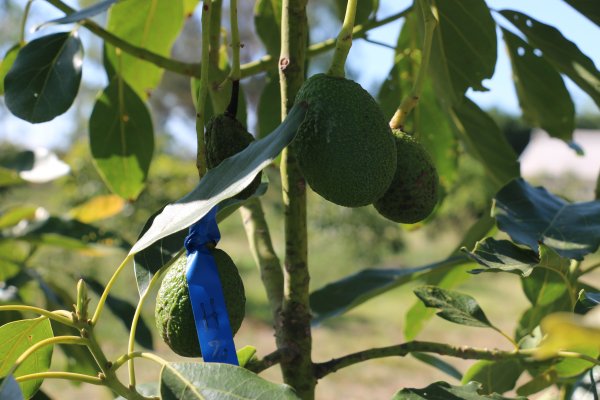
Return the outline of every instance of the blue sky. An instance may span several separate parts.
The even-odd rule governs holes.
[[[588,55],[599,68],[600,66],[600,29],[572,8],[562,0],[486,0],[494,10],[513,9],[521,11],[542,22],[556,26],[569,39],[576,43],[584,53]],[[72,131],[74,124],[71,112],[46,123],[33,125],[11,116],[3,120],[0,138],[24,144],[30,147],[35,146],[53,147],[67,144],[61,139],[66,131]],[[512,82],[510,64],[503,45],[500,41],[498,47],[498,61],[493,79],[484,82],[484,86],[490,88],[489,92],[470,92],[469,96],[484,108],[496,107],[514,114],[519,114],[519,107]],[[385,79],[391,67],[393,59],[393,51],[387,48],[362,41],[356,41],[350,53],[349,64],[362,73],[355,78],[368,89],[375,89]],[[565,77],[578,111],[599,112],[588,96]],[[401,21],[370,32],[369,38],[394,45],[401,26]],[[411,0],[381,0],[382,5],[378,15],[381,18],[404,9],[411,4]],[[84,67],[84,78],[103,73],[88,63]],[[504,26],[512,30],[512,26],[497,14],[493,17]],[[45,7],[45,3],[37,3],[33,6]],[[98,80],[91,78],[88,82]],[[49,14],[44,18],[50,18]]]
[[[541,22],[552,25],[558,28],[566,38],[576,43],[583,52],[600,68],[600,28],[584,17],[562,0],[486,0],[487,4],[494,10],[510,9],[520,11],[531,16]],[[512,81],[510,63],[498,31],[498,60],[494,76],[490,80],[484,81],[484,86],[490,89],[489,92],[468,92],[471,98],[484,108],[496,107],[515,114],[520,113],[519,107]],[[388,73],[393,57],[393,51],[380,46],[358,41],[354,44],[349,60],[357,65],[365,60],[378,60],[368,63],[368,69],[357,79],[367,87],[378,84]],[[570,81],[566,79],[567,86],[571,93],[578,111],[586,111],[599,112],[590,98]],[[394,23],[371,32],[369,38],[394,45],[402,23]],[[401,11],[413,2],[409,0],[381,1],[382,5],[379,15],[383,17]],[[493,17],[504,27],[516,32],[512,25],[498,14],[494,12]]]

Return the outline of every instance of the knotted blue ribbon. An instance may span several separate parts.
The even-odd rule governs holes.
[[[218,362],[239,365],[221,283],[215,260],[211,253],[212,249],[220,239],[220,234],[216,220],[217,207],[215,207],[207,214],[190,228],[184,243],[187,251],[187,272],[186,277],[197,331],[202,355],[205,362]]]

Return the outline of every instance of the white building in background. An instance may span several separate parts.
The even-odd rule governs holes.
[[[583,149],[584,155],[579,155],[562,140],[551,138],[545,131],[535,129],[530,142],[522,154],[520,159],[522,176],[526,179],[542,176],[556,178],[567,175],[574,176],[585,181],[595,182],[600,172],[600,130],[575,130],[573,141]]]

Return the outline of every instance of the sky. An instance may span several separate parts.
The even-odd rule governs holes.
[[[598,43],[600,36],[600,29],[561,0],[486,0],[491,8],[496,10],[513,9],[521,11],[542,22],[556,26],[567,38],[578,44],[581,50],[590,57],[597,67],[600,67],[600,47]],[[62,132],[73,130],[72,113],[68,113],[46,123],[32,125],[15,117],[3,118],[0,138],[23,144],[28,147],[40,146],[45,147],[63,147],[67,144],[62,139]],[[520,112],[511,77],[510,63],[502,43],[498,43],[498,60],[493,78],[484,82],[484,86],[491,89],[487,92],[468,92],[469,96],[485,109],[495,107],[513,114]],[[386,47],[359,40],[354,43],[349,58],[350,67],[361,72],[356,78],[365,88],[374,89],[385,79],[392,65],[393,51]],[[394,45],[402,22],[396,22],[370,32],[369,37],[374,40]],[[590,98],[566,78],[568,88],[571,92],[578,111],[599,112]],[[381,0],[381,6],[377,18],[382,18],[402,10],[409,6],[412,1],[406,0]],[[102,72],[86,63],[84,67],[84,79]],[[515,31],[511,24],[506,21],[498,14],[493,14],[494,18],[503,26]],[[53,17],[49,8],[43,17],[48,19]],[[45,4],[40,2],[35,2],[34,7],[38,4]]]
[[[566,38],[576,43],[583,52],[600,68],[600,28],[584,17],[562,0],[485,0],[492,10],[510,9],[520,11],[544,23],[557,27]],[[510,62],[501,39],[501,35],[498,31],[498,59],[495,72],[492,78],[483,82],[490,92],[468,92],[469,97],[485,109],[495,107],[514,114],[521,113],[512,81]],[[377,84],[388,74],[393,58],[393,50],[362,41],[357,41],[353,46],[349,60],[359,66],[363,60],[378,60],[368,64],[368,70],[359,79],[366,87]],[[568,88],[579,111],[599,112],[590,98],[568,79],[566,79]],[[372,31],[368,36],[372,39],[394,45],[401,26],[401,21]],[[381,1],[382,7],[378,15],[384,17],[403,10],[411,4],[411,0]],[[518,33],[510,23],[497,13],[493,13],[493,17],[501,26]]]

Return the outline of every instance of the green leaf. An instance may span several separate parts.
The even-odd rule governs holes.
[[[0,63],[0,95],[4,95],[4,80],[6,75],[12,66],[21,48],[20,44],[15,44],[8,49],[5,54],[4,57]]]
[[[424,283],[447,289],[455,287],[462,283],[472,276],[468,271],[473,268],[471,263],[465,263],[464,265],[455,267],[449,270],[442,269],[432,271],[424,276]],[[434,309],[428,309],[421,301],[417,300],[407,312],[405,317],[404,334],[406,340],[413,340],[423,328],[428,320],[432,318],[435,314]]]
[[[597,1],[593,0],[563,0],[597,25],[600,26],[600,5]]]
[[[0,398],[8,400],[24,400],[23,394],[20,388],[13,375],[12,374],[0,380]]]
[[[566,350],[584,349],[583,353],[586,354],[591,350],[593,358],[597,357],[598,351],[600,347],[600,326],[599,322],[600,309],[596,309],[583,316],[568,312],[561,312],[555,313],[545,316],[540,325],[545,336],[535,354],[537,358],[542,359],[554,356],[557,351]],[[586,362],[588,367],[593,366]]]
[[[293,390],[288,386],[275,384],[267,381],[247,370],[230,364],[180,362],[182,363],[170,363],[161,368],[160,395],[163,400],[189,400],[193,399],[212,400],[237,400],[265,398],[271,400],[294,400],[298,399]]]
[[[452,257],[443,261],[415,268],[385,269],[366,269],[335,282],[329,284],[311,293],[310,298],[310,304],[313,317],[313,323],[319,323],[326,319],[342,314],[370,299],[415,279],[430,271],[440,269],[446,270],[468,262],[464,257]]]
[[[532,47],[526,42],[509,31],[502,29],[504,40],[507,46],[512,65],[513,77],[520,105],[526,120],[533,125],[543,128],[553,137],[559,138],[567,142],[571,141],[573,132],[575,128],[575,108],[568,91],[559,72]]]
[[[513,398],[507,398],[497,394],[486,395],[480,393],[481,389],[481,384],[476,382],[471,382],[464,386],[452,386],[445,382],[436,382],[422,389],[406,388],[396,393],[392,400],[484,400],[488,399],[495,400],[528,400],[523,397]]]
[[[161,0],[128,0],[119,2],[110,9],[107,24],[107,30],[119,37],[124,38],[130,43],[164,56],[169,56],[170,49],[181,30],[185,19],[184,14],[183,1]],[[163,73],[163,69],[132,55],[119,51],[112,45],[106,45],[106,63],[110,64],[113,70],[120,74],[138,95],[141,99],[146,99],[150,93],[159,83]]]
[[[6,376],[18,358],[23,353],[34,344],[46,339],[52,338],[53,334],[49,320],[45,317],[16,321],[0,326],[0,337],[4,339],[0,343],[0,377]],[[16,377],[33,373],[44,372],[49,369],[52,354],[53,346],[44,346],[29,356],[19,367],[13,374]],[[25,398],[31,397],[39,388],[42,382],[41,378],[24,382],[19,384]]]
[[[19,175],[16,171],[6,168],[0,166],[0,188],[21,184],[25,182]]]
[[[499,188],[515,177],[519,176],[519,165],[516,154],[492,118],[469,99],[465,97],[462,102],[455,104],[452,108],[452,117],[458,136],[465,144],[468,150],[477,160],[483,164],[492,180],[493,184]]]
[[[437,15],[439,22],[434,32],[431,51],[430,68],[438,96],[445,100],[447,105],[460,103],[467,89],[471,87],[476,90],[486,90],[482,85],[482,81],[492,77],[495,67],[497,52],[497,44],[495,23],[484,0],[468,0],[457,3],[440,0],[432,0],[432,5],[437,11]]]
[[[187,18],[191,17],[199,3],[199,1],[197,0],[183,0],[184,7],[184,16]]]
[[[74,220],[52,216],[47,217],[21,223],[18,228],[11,231],[10,237],[34,243],[55,246],[69,249],[92,250],[92,245],[97,244],[111,246],[119,246],[125,249],[129,246],[124,240],[114,233],[97,227]]]
[[[149,112],[144,103],[129,86],[116,77],[102,93],[96,102],[89,121],[90,139],[91,150],[97,169],[111,191],[128,200],[133,200],[137,198],[144,187],[154,149],[154,140],[152,122]],[[120,4],[129,4],[130,0]]]
[[[161,213],[157,215],[150,227],[131,249],[130,254],[134,254],[146,248],[156,241],[188,227],[204,216],[216,205],[221,201],[235,195],[247,187],[258,173],[269,164],[292,140],[306,113],[306,106],[303,102],[291,109],[286,119],[275,131],[264,138],[253,142],[242,151],[233,156],[228,158],[216,167],[208,171],[196,188],[175,203],[167,205]]]
[[[523,33],[527,38],[530,44],[540,50],[545,58],[550,62],[562,73],[566,75],[572,80],[595,101],[600,108],[600,73],[590,58],[580,51],[576,44],[565,38],[560,31],[553,27],[542,23],[534,19],[527,15],[514,11],[508,10],[503,10],[499,12]]]
[[[123,324],[127,332],[129,332],[131,328],[131,324],[136,310],[136,308],[127,301],[110,293],[106,299],[106,305],[111,311]],[[142,316],[138,321],[135,337],[135,341],[142,346],[148,349],[153,349],[152,333]],[[83,277],[88,287],[99,296],[104,292],[105,288],[100,282],[90,277]]]
[[[362,1],[358,1],[356,6],[355,25],[358,25],[364,23],[376,14],[379,7],[379,0],[364,0]],[[346,0],[336,0],[337,12],[339,19],[343,21],[345,14],[348,1]]]
[[[12,66],[4,79],[5,99],[6,105],[14,115],[29,122],[36,123],[48,121],[67,111],[76,97],[81,79],[83,58],[83,48],[76,31],[51,34],[31,41],[20,50]]]
[[[492,213],[496,218],[499,229],[509,234],[514,242],[525,245],[537,252],[539,242],[557,252],[562,257],[581,260],[585,255],[595,252],[600,245],[600,201],[570,203],[550,193],[544,187],[533,187],[520,178],[512,181],[505,186],[497,193]]]
[[[267,81],[260,98],[257,111],[258,125],[257,137],[264,137],[275,129],[281,123],[281,105],[280,96],[279,79],[277,75],[273,73],[267,74]]]
[[[440,183],[449,191],[457,177],[458,159],[459,154],[458,143],[454,134],[451,121],[448,119],[448,115],[438,103],[437,97],[429,81],[426,81],[419,103],[414,111],[414,133],[432,158],[438,172]]]
[[[413,290],[417,296],[427,307],[440,309],[437,315],[444,319],[458,324],[475,327],[480,327],[493,328],[493,326],[489,321],[475,299],[468,295],[453,291],[443,289],[433,286],[424,286]]]
[[[238,362],[240,367],[245,367],[250,360],[254,358],[257,350],[254,346],[244,346],[244,347],[238,350],[237,351]]]
[[[489,237],[482,241],[477,243],[472,253],[465,249],[463,250],[467,255],[480,264],[486,267],[486,269],[479,269],[471,271],[472,273],[487,272],[496,272],[500,271],[513,272],[525,277],[529,276],[539,261],[538,255],[534,252],[528,249],[524,249],[517,246],[510,241],[506,240],[499,240]]]
[[[426,353],[412,352],[410,354],[415,358],[439,370],[460,381],[462,378],[462,373],[450,364],[439,358]]]
[[[134,267],[137,285],[140,296],[145,293],[155,273],[162,267],[168,263],[171,263],[176,255],[183,247],[184,240],[188,233],[187,229],[183,229],[159,240],[143,250],[135,254],[134,259]],[[263,195],[266,191],[268,186],[267,182],[262,182],[255,193],[246,200],[242,200],[230,198],[220,202],[218,206],[217,217],[217,222],[219,223],[229,216],[247,200],[251,198]],[[152,224],[155,217],[162,212],[163,208],[156,212],[148,219],[140,233],[138,238],[142,237]],[[266,179],[264,173],[262,178]]]
[[[267,54],[278,57],[280,50],[281,22],[282,0],[259,0],[255,2],[254,11],[254,23],[257,35],[266,48]],[[269,132],[273,129],[271,129],[265,132]]]
[[[117,2],[117,0],[104,0],[85,8],[75,12],[71,13],[64,17],[56,19],[51,20],[39,25],[36,29],[39,29],[46,26],[60,24],[66,24],[78,22],[85,19],[90,18],[103,12],[107,10],[113,4]]]
[[[70,172],[69,165],[60,160],[56,154],[48,149],[39,147],[33,150],[27,150],[14,153],[7,157],[3,157],[0,161],[0,165],[17,172],[19,180],[34,183],[46,183],[64,176]]]
[[[461,383],[466,384],[471,381],[482,382],[482,386],[480,393],[486,394],[497,393],[501,394],[513,389],[517,381],[524,370],[523,366],[516,360],[500,360],[496,361],[480,360],[472,365],[463,376]]]
[[[17,224],[23,220],[30,220],[34,219],[36,211],[39,208],[34,206],[20,205],[15,206],[2,210],[0,213],[0,230],[12,227]]]
[[[467,272],[472,268],[470,263],[447,271],[441,270],[428,273],[423,283],[433,285],[446,289],[450,289],[467,280],[471,276]],[[424,326],[427,321],[433,317],[434,311],[425,307],[421,301],[417,300],[407,312],[405,317],[404,334],[406,340],[413,340]],[[486,213],[468,229],[453,254],[457,254],[462,247],[472,248],[479,239],[489,234],[491,230],[495,229],[495,222],[493,218]]]

